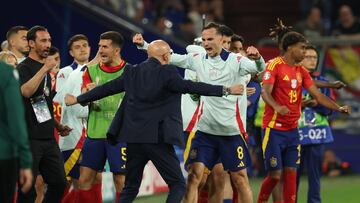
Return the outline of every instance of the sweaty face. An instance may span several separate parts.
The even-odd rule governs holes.
[[[315,70],[316,69],[318,57],[316,51],[312,49],[307,49],[305,53],[305,57],[301,63],[303,66],[311,72]]]
[[[207,29],[202,32],[202,43],[207,53],[210,57],[214,57],[220,54],[220,53],[222,49],[222,36],[219,32],[218,34],[215,28],[209,28],[211,29]]]
[[[239,41],[235,41],[231,43],[230,51],[234,52],[235,53],[239,53],[243,55],[245,55],[245,52],[243,48],[243,44]]]
[[[231,40],[231,36],[229,37],[230,36],[225,36],[225,34],[222,38],[222,45],[224,49],[229,50],[230,50]]]
[[[87,62],[89,60],[90,52],[90,47],[88,43],[88,41],[84,40],[80,40],[73,42],[73,43],[71,47],[70,54],[76,61],[83,63]]]
[[[288,51],[292,52],[291,53],[291,56],[295,62],[296,63],[298,64],[299,63],[305,58],[305,54],[306,48],[305,50],[306,44],[302,42],[299,42],[295,44],[288,47]]]
[[[99,51],[101,64],[102,63],[106,65],[110,65],[113,61],[118,53],[120,49],[119,47],[113,46],[112,41],[113,40],[105,39],[101,39],[99,42]]]
[[[40,58],[47,58],[47,57],[49,53],[49,49],[51,46],[51,39],[50,34],[46,31],[38,31],[37,33],[36,31],[36,36],[35,41],[30,40],[29,44],[30,44],[31,49],[35,51]]]

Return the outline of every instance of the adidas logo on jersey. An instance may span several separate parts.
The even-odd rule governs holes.
[[[244,167],[244,164],[242,160],[238,165],[237,167]]]
[[[289,79],[288,75],[284,75],[286,76],[282,79],[288,81],[289,81]]]

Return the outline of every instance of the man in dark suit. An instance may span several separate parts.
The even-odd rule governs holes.
[[[78,103],[83,104],[92,101],[120,92],[125,91],[126,95],[109,129],[108,136],[113,139],[115,134],[118,141],[127,143],[127,154],[125,186],[120,196],[120,203],[132,202],[138,193],[142,178],[143,170],[147,162],[151,160],[168,185],[170,189],[167,202],[172,203],[180,202],[185,192],[185,182],[180,168],[180,164],[174,150],[173,145],[183,146],[181,108],[181,94],[186,93],[191,93],[208,96],[222,96],[230,94],[242,94],[243,90],[243,85],[235,85],[231,87],[217,86],[202,83],[198,83],[182,79],[178,73],[176,67],[169,64],[171,53],[169,45],[160,39],[150,44],[148,50],[149,59],[135,66],[127,66],[122,76],[101,86],[96,87],[91,91],[77,97],[67,95],[65,101],[67,105],[72,105]]]

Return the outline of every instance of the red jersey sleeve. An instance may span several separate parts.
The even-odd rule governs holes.
[[[276,79],[277,73],[276,65],[278,64],[278,60],[274,59],[268,63],[264,72],[262,80],[263,84],[274,84]]]
[[[86,85],[90,83],[92,83],[92,81],[88,71],[88,69],[87,67],[83,74],[82,79],[82,84],[81,89],[87,88],[86,87]]]
[[[312,77],[311,77],[309,72],[308,72],[303,66],[301,70],[302,70],[303,83],[303,87],[306,89],[307,89],[314,84]]]

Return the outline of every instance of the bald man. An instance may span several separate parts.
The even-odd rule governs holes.
[[[183,80],[178,73],[176,67],[169,64],[171,53],[169,45],[165,42],[161,40],[156,40],[149,45],[148,52],[149,59],[137,65],[131,66],[127,66],[122,75],[114,80],[97,87],[90,91],[77,97],[67,95],[65,101],[67,105],[72,105],[78,103],[82,104],[114,94],[125,91],[126,95],[116,114],[108,132],[108,139],[112,142],[127,142],[127,154],[125,186],[120,196],[119,202],[123,203],[132,202],[138,193],[142,178],[143,170],[147,162],[151,160],[169,187],[169,194],[166,202],[173,203],[180,202],[185,192],[185,182],[180,167],[180,163],[174,151],[173,145],[183,146],[181,108],[181,94],[188,93],[210,96],[226,96],[230,94],[242,94],[243,90],[243,85],[235,85],[231,87],[219,86],[193,82],[189,80]]]

